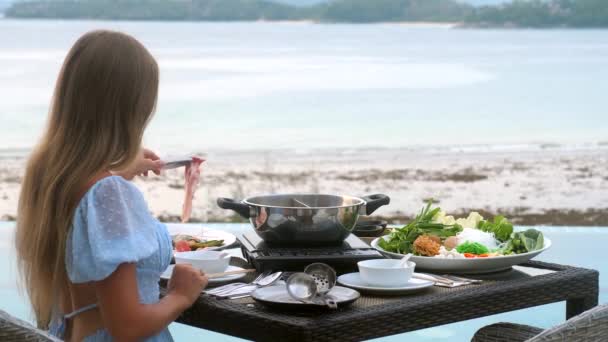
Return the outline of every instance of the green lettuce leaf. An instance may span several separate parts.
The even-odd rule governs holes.
[[[432,202],[429,202],[415,218],[415,219],[402,228],[398,228],[389,235],[388,239],[379,239],[379,247],[386,251],[403,254],[413,253],[413,242],[421,235],[430,235],[437,236],[442,239],[455,235],[462,231],[462,227],[458,224],[450,225],[446,225],[439,223],[433,223],[433,218],[440,210],[440,208],[432,208]]]
[[[530,252],[544,248],[544,238],[542,232],[535,229],[529,229],[521,232],[516,232],[512,234],[512,237],[507,243],[503,249],[503,254],[518,254]]]
[[[485,232],[490,232],[494,234],[495,238],[501,242],[506,242],[511,236],[513,232],[513,226],[503,215],[499,215],[494,218],[493,222],[488,221],[484,220],[480,221],[477,228]]]

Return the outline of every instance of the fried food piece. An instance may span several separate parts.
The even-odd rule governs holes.
[[[426,235],[427,237],[441,245],[441,240],[438,236],[430,235]]]
[[[440,242],[437,242],[438,238],[433,240],[433,237],[428,235],[421,235],[413,242],[414,251],[416,254],[424,256],[433,256],[438,255],[441,246]]]
[[[450,236],[452,237],[448,237],[444,242],[444,245],[447,250],[451,250],[457,246],[459,241],[457,237],[455,236]]]

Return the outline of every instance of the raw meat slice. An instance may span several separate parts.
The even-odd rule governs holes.
[[[175,250],[178,252],[182,252],[191,251],[190,245],[189,245],[187,241],[181,240],[183,241],[177,241],[175,244]]]
[[[186,166],[185,173],[185,197],[182,209],[182,214],[181,219],[182,223],[187,222],[190,218],[192,210],[192,203],[197,186],[198,186],[200,174],[200,166],[205,160],[198,157],[192,157],[192,161],[190,165]]]

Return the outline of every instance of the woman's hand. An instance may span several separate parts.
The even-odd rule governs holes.
[[[97,296],[104,327],[108,330],[114,339],[121,341],[139,341],[157,334],[168,326],[172,322],[185,310],[191,306],[207,284],[207,277],[190,265],[176,264],[168,286],[168,293],[159,302],[152,304],[143,304],[140,299],[137,278],[136,263],[126,263],[121,265],[108,277],[95,283]]]
[[[137,158],[127,169],[115,172],[113,174],[119,175],[128,180],[132,180],[136,175],[144,176],[148,176],[149,171],[151,171],[157,175],[160,175],[163,163],[157,155],[153,151],[143,148]]]
[[[183,298],[185,307],[184,309],[191,306],[198,297],[203,289],[208,285],[208,279],[203,272],[195,268],[188,264],[175,264],[172,275],[167,287],[169,294],[173,294]]]

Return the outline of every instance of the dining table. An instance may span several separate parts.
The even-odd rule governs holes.
[[[280,309],[269,307],[250,298],[226,299],[215,297],[202,293],[191,307],[178,316],[177,322],[245,339],[259,341],[359,341],[407,332],[562,301],[566,302],[565,319],[581,313],[597,305],[599,290],[599,274],[596,270],[539,261],[530,261],[504,271],[487,274],[478,274],[469,276],[483,281],[480,283],[451,288],[436,286],[408,295],[388,296],[364,293],[351,305],[333,310],[325,309],[316,310]],[[230,264],[237,267],[252,268],[242,256],[237,245],[225,250],[232,255]],[[254,271],[238,281],[250,282],[258,276]],[[160,280],[161,297],[166,294],[166,280]]]

